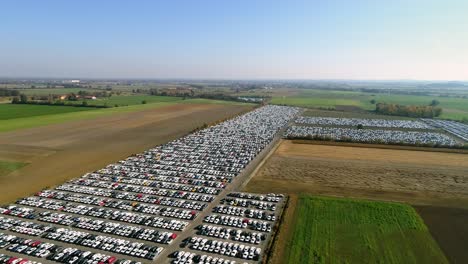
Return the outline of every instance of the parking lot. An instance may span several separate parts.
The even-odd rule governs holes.
[[[331,140],[355,142],[366,143],[389,144],[415,145],[430,146],[457,147],[462,145],[460,143],[448,135],[436,132],[416,131],[383,130],[346,128],[334,127],[319,127],[297,126],[291,126],[286,132],[284,136],[286,138],[307,138],[323,140]]]
[[[296,118],[295,122],[299,124],[315,125],[326,126],[350,126],[355,127],[359,125],[366,127],[390,128],[411,129],[434,129],[431,125],[420,121],[406,120],[398,120],[376,119],[350,118],[344,118],[322,117],[301,117]]]
[[[279,194],[243,194],[235,192],[247,175],[281,136],[284,128],[299,112],[298,108],[278,106],[265,106],[243,115],[154,148],[65,183],[51,190],[43,190],[32,196],[18,200],[15,205],[6,205],[0,208],[0,255],[0,262],[23,262],[25,258],[35,262],[86,263],[234,263],[253,263],[261,260],[268,244],[274,224],[283,205],[283,197]]]
[[[451,134],[457,137],[462,139],[466,142],[468,142],[468,125],[459,122],[447,120],[425,119],[420,119],[424,122],[431,126],[436,127],[442,129]]]

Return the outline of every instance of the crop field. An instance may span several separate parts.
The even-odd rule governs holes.
[[[103,90],[84,88],[38,88],[30,89],[32,88],[29,88],[25,89],[18,89],[20,92],[29,96],[38,95],[36,96],[57,95],[63,95],[73,93],[77,94],[79,91],[83,91],[84,90],[90,92],[97,92],[101,91],[102,92]]]
[[[291,201],[281,228],[279,241],[285,240],[285,234],[291,234],[295,219],[296,195],[302,193],[317,195],[360,198],[373,200],[403,202],[417,206],[419,212],[419,207],[426,208],[421,215],[428,225],[434,237],[449,259],[468,260],[468,253],[463,248],[451,245],[465,245],[466,241],[464,236],[450,234],[466,234],[467,211],[468,205],[468,161],[466,153],[446,150],[434,151],[425,148],[393,147],[386,149],[380,148],[376,145],[350,144],[335,143],[331,145],[293,143],[292,141],[284,140],[259,169],[245,187],[243,191],[286,193],[291,195]],[[465,213],[454,213],[456,207]],[[285,254],[278,249],[279,255]]]
[[[296,209],[292,232],[289,240],[285,243],[286,249],[285,255],[282,263],[449,263],[432,237],[424,223],[413,208],[407,205],[394,203],[367,201],[338,198],[328,198],[300,195]]]
[[[468,206],[468,173],[468,163],[467,154],[389,149],[343,146],[300,144],[285,139],[274,153],[259,170],[246,187],[246,191],[259,192],[269,190],[279,193],[295,193],[308,192],[327,195],[349,196],[363,198],[408,202],[418,204],[431,204],[461,206]]]
[[[451,263],[468,263],[468,255],[466,252],[466,248],[468,233],[468,227],[467,223],[468,219],[468,209],[464,208],[455,208],[431,206],[415,206],[415,208],[422,218],[430,230],[431,233],[442,249],[445,253]]]
[[[60,114],[92,110],[95,108],[78,107],[58,106],[36,105],[9,104],[0,104],[0,121],[5,120],[28,117],[49,115]]]
[[[34,115],[37,112],[29,112],[30,116],[19,118],[0,120],[0,132],[14,131],[14,130],[37,127],[46,125],[57,124],[80,120],[89,120],[100,117],[111,116],[117,114],[121,114],[149,110],[179,104],[190,105],[205,104],[247,107],[252,107],[252,104],[213,100],[201,99],[193,99],[189,100],[185,100],[168,102],[156,102],[148,104],[131,105],[123,107],[103,108],[99,109],[64,106],[50,106],[54,113],[40,116]],[[55,112],[58,110],[63,108],[72,112],[59,113]],[[17,114],[11,113],[5,113],[5,116],[12,116]],[[26,108],[23,109],[28,109],[31,105],[19,105]],[[0,105],[0,109],[5,106],[4,105]],[[4,107],[9,108],[9,104]],[[44,107],[34,105],[34,107]],[[87,109],[87,112],[82,110]]]
[[[111,107],[116,106],[125,106],[142,104],[143,100],[148,104],[152,103],[171,102],[182,101],[181,97],[160,96],[142,95],[115,95],[108,98],[101,98],[94,100],[84,100],[90,105],[96,105],[101,106],[106,105]],[[72,101],[66,102],[72,104],[82,104],[83,100],[77,101]]]
[[[345,91],[311,90],[294,91],[289,94],[273,95],[272,103],[314,108],[334,108],[338,106],[347,106],[358,107],[364,110],[374,110],[376,106],[369,102],[373,99],[377,102],[381,102],[408,105],[428,105],[434,99],[438,100],[443,111],[440,118],[448,118],[457,120],[461,120],[468,117],[468,98],[441,97],[427,96],[384,94],[376,94],[361,92]]]
[[[156,103],[143,105],[94,110],[81,112],[16,119],[16,122],[27,120],[35,120],[26,125],[38,125],[27,129],[17,129],[13,131],[0,133],[0,160],[14,160],[31,164],[4,176],[0,179],[1,204],[29,194],[48,186],[53,186],[69,179],[97,169],[117,160],[181,136],[206,123],[210,123],[227,118],[252,109],[251,105],[208,104],[190,103],[181,104],[167,103]],[[11,121],[14,125],[15,119],[0,121],[1,122]],[[48,122],[49,126],[42,123]],[[79,115],[89,113],[84,116]]]
[[[4,161],[0,160],[0,177],[4,176],[16,170],[21,168],[27,164],[28,163],[20,162]]]

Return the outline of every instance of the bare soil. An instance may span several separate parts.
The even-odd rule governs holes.
[[[425,205],[437,205],[461,207],[468,207],[468,155],[453,153],[399,150],[356,147],[298,144],[288,141],[283,141],[280,146],[253,178],[246,187],[246,191],[296,193],[305,192],[319,194],[396,201]]]
[[[150,148],[177,138],[186,134],[205,123],[213,123],[233,116],[249,110],[251,106],[243,106],[208,104],[178,104],[169,106],[137,112],[121,114],[89,120],[72,122],[4,133],[0,133],[0,160],[24,161],[30,164],[1,178],[0,183],[0,203],[8,203],[25,196],[36,192],[44,188],[60,184],[72,178],[80,176],[85,173],[99,169],[111,163],[122,159],[134,153],[138,153]]]
[[[468,254],[467,250],[468,240],[468,210],[459,208],[436,207],[432,206],[415,206],[416,209],[422,217],[429,228],[431,233],[442,249],[451,263],[468,263]]]

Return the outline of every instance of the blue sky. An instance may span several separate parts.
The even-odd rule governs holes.
[[[403,79],[468,80],[468,1],[458,0],[383,0],[367,1],[361,0],[293,1],[220,0],[114,1],[45,1],[6,0],[0,2],[0,77],[142,78],[202,78],[225,79]]]

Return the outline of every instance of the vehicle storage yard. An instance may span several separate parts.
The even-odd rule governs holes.
[[[28,196],[44,188],[55,186],[73,178],[79,177],[85,173],[99,169],[111,163],[125,158],[134,153],[139,153],[157,145],[176,139],[205,124],[211,124],[238,115],[253,108],[248,105],[210,104],[176,104],[166,106],[156,107],[141,111],[118,114],[87,120],[75,120],[64,123],[9,132],[0,133],[0,160],[22,162],[28,164],[7,175],[0,176],[0,204],[10,203],[22,197]]]
[[[395,128],[414,129],[434,129],[434,128],[422,122],[417,121],[405,120],[396,120],[374,119],[350,118],[317,117],[298,117],[295,121],[296,123],[301,124],[339,126],[355,126],[362,125],[365,127]]]
[[[155,261],[159,263],[191,263],[195,261],[206,263],[252,263],[260,261],[270,238],[273,227],[284,204],[284,197],[279,194],[251,194],[235,192],[236,188],[280,137],[284,128],[299,111],[296,107],[266,106],[243,115],[135,155],[97,171],[69,181],[51,190],[44,190],[1,209],[0,228],[3,232],[0,236],[0,254],[42,262],[81,263],[147,263]]]
[[[447,120],[422,119],[422,121],[423,121],[430,125],[434,127],[440,128],[451,134],[456,136],[468,142],[468,125],[458,122]]]
[[[444,134],[435,132],[415,131],[382,130],[346,128],[324,127],[292,126],[288,130],[285,135],[286,138],[305,138],[309,137],[313,138],[355,142],[366,143],[396,144],[411,145],[426,145],[448,147],[462,146],[458,141]]]

